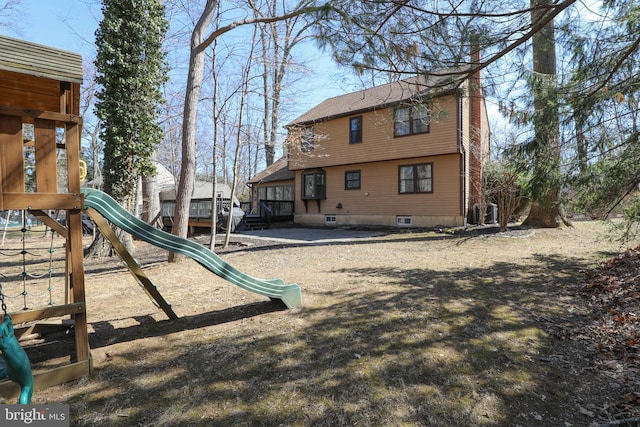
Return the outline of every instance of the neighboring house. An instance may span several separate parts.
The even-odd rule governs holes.
[[[211,224],[213,185],[213,182],[201,181],[196,181],[190,202],[189,217],[189,225],[190,229],[198,228],[210,228]],[[164,226],[170,228],[173,222],[175,203],[176,189],[175,186],[160,192],[161,210]],[[223,209],[228,209],[231,196],[231,188],[226,184],[218,183],[216,186],[216,197],[218,205],[218,212],[221,214]],[[234,197],[234,206],[240,206],[239,201]]]
[[[158,193],[174,188],[176,184],[176,180],[172,173],[165,167],[157,161],[152,161],[156,169],[156,185]],[[135,214],[138,215],[143,211],[143,203],[142,180],[139,176],[138,182],[137,180],[135,191],[136,197],[136,210]],[[101,189],[102,187],[102,175],[100,177],[94,180],[82,183],[82,186]]]
[[[294,173],[295,222],[308,225],[363,225],[419,227],[460,226],[473,221],[474,205],[481,203],[482,166],[489,154],[489,136],[488,119],[479,74],[454,87],[443,85],[447,77],[416,77],[328,99],[313,108],[288,124],[288,170]]]

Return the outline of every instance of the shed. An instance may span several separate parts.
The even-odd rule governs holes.
[[[211,224],[213,183],[208,181],[196,181],[190,202],[189,213],[189,226],[191,230],[198,228],[210,228]],[[176,188],[174,187],[160,192],[161,212],[165,228],[170,228],[173,222],[176,194]],[[230,207],[231,189],[227,184],[222,183],[218,183],[216,187],[216,199],[217,211],[219,215]],[[234,197],[234,206],[240,206],[238,199]]]

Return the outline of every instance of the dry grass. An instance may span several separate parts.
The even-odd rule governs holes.
[[[424,232],[396,233],[356,242],[305,246],[280,244],[237,246],[221,255],[234,266],[257,277],[279,277],[302,285],[304,308],[289,310],[229,285],[189,260],[176,266],[155,262],[146,271],[182,318],[170,322],[157,310],[118,263],[87,260],[87,297],[95,371],[91,377],[34,393],[34,403],[71,403],[72,425],[239,426],[588,426],[593,420],[585,409],[612,404],[621,386],[595,368],[586,342],[579,338],[586,312],[579,291],[583,271],[622,249],[603,238],[606,228],[597,222],[577,222],[574,228],[559,230],[515,230],[505,233],[473,232],[451,235]],[[162,260],[165,256],[140,242],[137,256],[142,262]]]

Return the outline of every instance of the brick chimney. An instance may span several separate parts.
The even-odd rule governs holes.
[[[478,203],[483,202],[482,182],[483,166],[482,127],[481,113],[483,93],[481,85],[481,74],[479,70],[470,76],[469,81],[470,121],[470,185],[471,207]],[[478,37],[474,34],[471,41],[471,61],[470,65],[472,69],[477,68],[480,64],[481,58]]]

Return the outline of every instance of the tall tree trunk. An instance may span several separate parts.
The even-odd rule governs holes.
[[[160,211],[160,203],[158,177],[157,173],[152,176],[143,177],[142,182],[143,207],[142,212],[142,220],[152,225],[156,225],[158,222]],[[154,153],[154,159],[156,156]]]
[[[574,110],[574,117],[576,137],[576,146],[578,165],[580,174],[586,173],[588,162],[588,142],[585,135],[586,124],[587,122],[586,113],[581,107],[577,110]]]
[[[213,53],[211,63],[211,72],[213,79],[213,147],[211,151],[211,166],[213,169],[213,188],[211,191],[211,239],[209,242],[209,249],[215,250],[216,246],[216,235],[218,231],[218,163],[216,153],[218,149],[218,120],[220,113],[218,110],[218,72],[216,64],[216,60],[218,51],[218,40],[213,41]],[[216,15],[216,26],[219,26],[220,12],[220,3],[218,3],[218,11]]]
[[[171,233],[186,239],[188,231],[189,207],[195,183],[196,137],[197,109],[204,69],[205,52],[204,41],[204,34],[214,17],[217,4],[217,0],[207,0],[205,8],[192,33],[190,49],[190,56],[184,107],[182,135],[182,158],[180,176],[175,202],[174,221]],[[168,258],[168,262],[177,262],[185,257],[171,252]]]
[[[269,50],[268,37],[266,29],[267,24],[260,25],[260,37],[262,45],[262,63],[263,105],[262,129],[265,152],[265,159],[267,168],[274,162],[274,148],[269,137],[269,130],[270,126],[269,119],[270,114],[269,103],[269,98],[268,94],[271,93],[269,89],[269,81],[268,74],[271,67],[268,55]]]
[[[224,247],[228,247],[230,240],[230,236],[233,220],[234,200],[238,181],[240,158],[242,147],[242,133],[244,118],[244,111],[248,94],[251,68],[251,59],[253,55],[255,44],[256,32],[254,29],[252,46],[247,64],[243,76],[243,88],[241,94],[239,109],[237,135],[237,140],[234,158],[233,169],[233,179],[231,188],[229,214],[227,223],[227,227],[225,236]]]
[[[534,119],[534,160],[532,186],[532,207],[523,225],[548,228],[559,227],[568,223],[564,216],[564,212],[560,200],[560,154],[559,117],[557,95],[555,38],[554,23],[551,21],[532,37],[533,69],[532,90],[535,110]],[[553,11],[551,0],[531,0],[531,20],[534,25]]]
[[[132,235],[122,229],[118,227],[112,226],[116,235],[120,241],[124,246],[130,254],[134,254],[136,249],[134,240]],[[135,213],[137,210],[136,206],[138,202],[137,189],[136,194],[130,195],[122,202],[122,206],[129,212]]]
[[[217,205],[217,159],[216,155],[218,143],[218,120],[219,116],[218,107],[218,98],[219,94],[218,87],[218,73],[216,64],[217,52],[217,40],[213,42],[212,65],[213,89],[212,103],[213,115],[213,134],[212,161],[213,177],[211,221],[210,239],[209,246],[210,250],[214,251],[215,247],[217,231],[218,212]],[[216,18],[216,22],[218,23],[220,12],[218,7]]]

